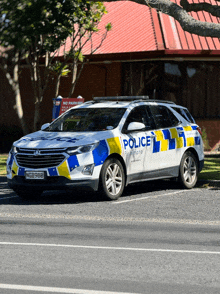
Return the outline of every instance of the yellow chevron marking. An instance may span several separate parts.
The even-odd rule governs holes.
[[[185,131],[192,131],[192,127],[190,126],[185,126],[187,127],[183,127]]]
[[[67,161],[64,162],[57,168],[60,176],[63,176],[69,179],[71,179],[69,172],[68,165],[67,166]]]
[[[188,137],[190,138],[186,138],[187,142],[187,146],[194,146],[195,144],[195,142],[194,137]]]
[[[169,140],[164,139],[163,132],[159,130],[158,131],[154,131],[154,132],[156,136],[156,140],[161,142],[161,150],[159,151],[166,151],[168,150],[169,142],[168,142]]]
[[[12,178],[17,175],[18,171],[18,167],[16,163],[15,162],[14,160],[12,167],[12,172],[13,170],[12,177]]]
[[[119,137],[117,137],[113,138],[115,137],[107,139],[108,144],[110,149],[110,154],[115,153],[120,154],[121,156],[122,150],[120,142]]]
[[[176,139],[176,148],[182,148],[183,146],[183,139],[184,138],[180,137],[179,136],[176,128],[172,128],[171,130],[170,128],[171,136],[173,139]]]

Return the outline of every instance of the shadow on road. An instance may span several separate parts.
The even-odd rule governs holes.
[[[36,199],[24,200],[18,197],[14,191],[8,188],[7,183],[5,177],[0,177],[0,205],[38,205],[70,204],[75,204],[93,202],[102,202],[106,201],[100,194],[96,192],[88,191],[77,189],[78,190],[60,191],[44,191],[42,195]],[[149,192],[153,192],[171,190],[177,190],[181,188],[179,183],[172,180],[158,180],[156,181],[147,181],[139,183],[133,184],[128,185],[125,189],[123,194],[121,198],[127,197],[135,195],[140,195],[145,194]]]

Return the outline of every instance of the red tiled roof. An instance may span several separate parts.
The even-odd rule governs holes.
[[[106,2],[104,3],[108,12],[103,18],[99,26],[100,30],[93,38],[93,48],[95,48],[99,43],[106,24],[110,22],[112,25],[112,30],[108,34],[102,45],[95,53],[96,57],[97,55],[116,54],[121,53],[156,52],[160,51],[166,54],[197,54],[204,53],[204,51],[209,51],[213,54],[220,54],[220,42],[218,38],[204,37],[191,34],[183,30],[175,19],[165,14],[157,13],[155,9],[129,1],[120,1],[118,2]],[[205,12],[201,12],[197,13],[193,12],[190,14],[197,19],[203,21],[218,23],[218,19]],[[89,42],[88,42],[83,51],[84,55],[89,55],[91,51]],[[219,5],[215,0],[206,0],[207,3]],[[67,51],[70,44],[68,39],[65,46]],[[171,0],[179,4],[180,0]],[[200,0],[191,0],[195,3]],[[62,49],[59,54],[61,56]]]
[[[178,22],[171,17],[165,14],[159,13],[159,16],[164,37],[165,47],[170,50],[174,49],[175,50],[197,50],[201,51],[210,50],[220,50],[220,42],[218,38],[204,37],[189,33],[183,30]],[[208,22],[219,23],[219,20],[215,17],[211,16],[209,13],[202,11],[198,12],[191,12],[190,15],[196,19],[201,21]],[[211,0],[207,0],[204,2],[214,5],[219,5],[217,1]],[[179,5],[180,0],[174,0],[172,1]],[[193,3],[199,3],[199,0],[193,0]]]
[[[152,18],[152,11],[149,7],[137,4],[133,2],[127,1],[121,1],[117,2],[106,2],[104,3],[108,12],[108,13],[103,16],[101,22],[99,26],[100,32],[94,35],[93,40],[93,47],[95,48],[99,43],[106,24],[111,22],[112,27],[102,45],[95,53],[96,54],[122,53],[129,52],[136,52],[151,51],[158,50],[158,43],[156,37],[153,19]],[[85,55],[89,55],[91,51],[90,46],[92,46],[88,42],[83,51]],[[67,39],[66,50],[70,45]]]

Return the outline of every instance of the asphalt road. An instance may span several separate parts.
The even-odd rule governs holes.
[[[76,194],[63,192],[45,192],[39,201],[22,201],[10,190],[2,178],[0,185],[0,258],[1,262],[0,271],[0,293],[84,293],[88,294],[141,293],[153,294],[180,293],[220,293],[220,219],[219,215],[220,195],[218,188],[183,190],[174,182],[160,181],[129,186],[125,191],[125,195],[117,201],[101,201],[95,193],[86,193],[78,191]]]

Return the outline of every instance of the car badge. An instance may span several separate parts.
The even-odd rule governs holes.
[[[39,150],[35,150],[34,155],[35,156],[39,156],[41,154]]]

